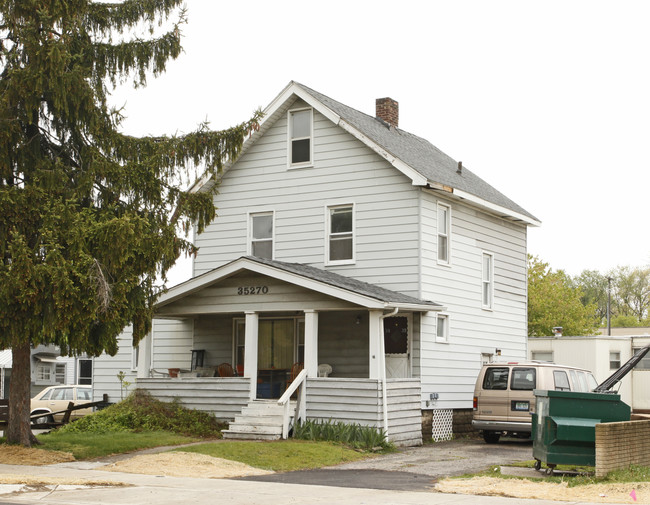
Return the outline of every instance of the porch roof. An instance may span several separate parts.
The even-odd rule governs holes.
[[[423,312],[430,311],[440,311],[446,309],[442,305],[431,301],[423,300],[349,277],[304,264],[284,262],[248,256],[244,256],[171,288],[159,298],[156,307],[161,308],[242,271],[248,271],[264,275],[352,303],[370,309],[399,309]]]

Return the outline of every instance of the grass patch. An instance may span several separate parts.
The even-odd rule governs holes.
[[[369,453],[363,453],[342,445],[330,442],[309,442],[297,440],[285,440],[287,441],[267,442],[241,441],[209,443],[178,449],[187,452],[193,452],[240,462],[258,468],[282,472],[297,470],[317,468],[355,461],[370,457]]]
[[[606,477],[598,478],[595,475],[595,471],[594,467],[573,465],[556,465],[556,471],[563,471],[578,472],[578,475],[556,475],[548,476],[540,471],[538,477],[524,477],[502,474],[498,466],[491,467],[483,472],[468,474],[449,478],[469,479],[473,477],[494,477],[503,479],[528,480],[535,482],[564,483],[569,487],[575,487],[599,484],[610,484],[636,482],[650,482],[650,467],[632,465],[626,469],[610,472]],[[529,468],[534,468],[535,460],[516,463],[509,466]]]
[[[99,433],[84,433],[54,432],[37,437],[41,443],[40,448],[53,451],[60,451],[72,453],[76,460],[92,459],[117,454],[126,453],[142,449],[170,445],[176,445],[193,442],[200,439],[160,431],[135,433],[123,431],[125,432]]]

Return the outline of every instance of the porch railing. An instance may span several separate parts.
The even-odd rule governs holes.
[[[303,369],[289,386],[285,392],[278,401],[278,405],[284,406],[283,415],[282,438],[287,440],[290,427],[290,424],[295,425],[299,419],[305,420],[305,406],[304,391],[305,393],[304,383],[308,373]],[[293,424],[291,424],[291,419],[289,414],[290,404],[290,398],[296,390],[298,390],[296,406],[293,418]]]

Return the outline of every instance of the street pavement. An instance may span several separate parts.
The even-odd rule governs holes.
[[[509,498],[436,493],[431,489],[437,478],[459,472],[460,468],[494,461],[489,446],[496,452],[505,451],[499,458],[504,464],[506,460],[530,459],[531,443],[525,444],[488,446],[480,441],[435,444],[403,451],[362,462],[306,472],[293,472],[273,475],[273,479],[250,478],[228,479],[185,478],[109,472],[99,469],[106,462],[76,462],[37,467],[17,465],[0,465],[0,475],[12,474],[39,477],[52,477],[113,482],[116,486],[83,488],[72,486],[39,488],[17,492],[8,487],[0,486],[0,504],[67,505],[182,505],[186,504],[199,505],[268,505],[272,503],[316,505],[326,504],[412,505],[512,505],[516,504],[545,505],[559,505],[555,501],[513,499]],[[562,502],[566,505],[592,505],[588,502]]]

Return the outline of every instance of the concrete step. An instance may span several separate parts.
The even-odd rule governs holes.
[[[227,430],[222,432],[224,439],[237,440],[278,440],[281,438],[281,434],[259,434],[235,432],[231,432]]]
[[[246,433],[259,434],[282,434],[282,425],[255,425],[239,424],[231,423],[227,431],[232,432]]]
[[[234,420],[234,424],[252,424],[269,425],[267,424],[276,425],[281,425],[283,421],[283,415],[263,416],[258,415],[254,416],[242,415],[240,416],[236,416]]]

